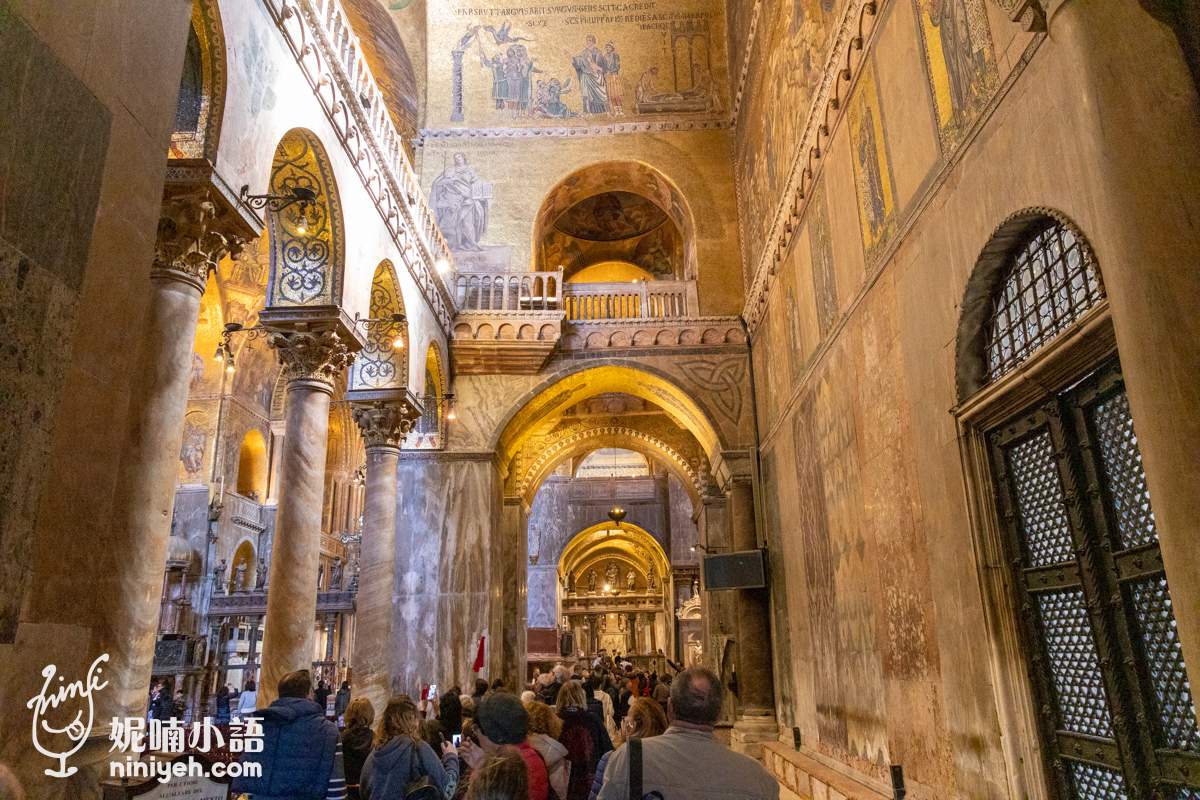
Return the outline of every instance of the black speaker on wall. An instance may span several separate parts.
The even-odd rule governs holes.
[[[574,636],[573,632],[568,630],[563,632],[560,639],[560,655],[565,657],[572,656],[575,650],[574,641]]]
[[[761,588],[766,586],[766,550],[752,550],[716,555],[707,555],[703,558],[704,582],[704,589],[708,591],[735,589]]]

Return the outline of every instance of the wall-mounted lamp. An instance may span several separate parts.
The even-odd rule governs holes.
[[[231,347],[231,339],[234,334],[244,335],[250,340],[258,339],[267,335],[268,331],[261,325],[256,325],[250,328],[245,328],[242,324],[234,322],[225,323],[222,338],[214,355],[214,359],[219,363],[224,363],[226,372],[231,373],[235,372],[235,362]]]
[[[435,266],[439,274],[446,274],[450,268],[450,263],[448,259],[443,257],[436,260]]]
[[[445,419],[454,421],[457,417],[456,410],[455,396],[452,392],[444,395],[438,395],[428,394],[424,395],[423,400],[425,402],[432,400],[436,402],[445,401],[446,405]]]
[[[373,325],[376,329],[382,328],[391,330],[393,336],[392,345],[394,349],[403,349],[405,344],[403,326],[406,321],[406,316],[401,313],[394,313],[386,317],[376,318],[362,318],[356,313],[354,320],[354,325],[360,325],[369,333]]]
[[[702,551],[706,554],[712,554],[717,552],[717,548],[712,548],[700,543],[695,543],[697,544],[692,545],[691,550],[694,552]]]
[[[296,224],[296,233],[302,236],[306,235],[309,222],[307,215],[307,211],[310,205],[315,204],[317,192],[311,188],[300,186],[293,187],[285,194],[278,194],[270,193],[259,195],[250,195],[249,190],[249,185],[243,185],[240,194],[241,200],[252,208],[257,209],[269,208],[273,212],[278,213],[294,204],[299,203],[299,217]]]

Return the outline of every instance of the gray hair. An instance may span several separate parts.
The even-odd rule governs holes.
[[[713,671],[701,666],[694,666],[680,672],[674,677],[670,690],[671,707],[675,718],[685,722],[701,725],[713,725],[720,717],[723,701],[723,688],[719,677]]]
[[[569,677],[571,673],[569,669],[565,666],[560,664],[553,667],[553,674],[555,679],[560,683],[565,683]]]

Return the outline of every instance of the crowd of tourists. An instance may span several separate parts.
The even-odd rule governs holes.
[[[558,666],[516,689],[478,679],[467,694],[456,685],[439,697],[423,691],[417,701],[408,695],[391,697],[378,720],[369,700],[347,698],[341,729],[316,700],[308,671],[285,675],[278,688],[279,699],[257,712],[264,732],[264,750],[243,757],[261,764],[261,776],[234,779],[233,794],[246,793],[254,800],[453,800],[642,800],[752,800],[779,798],[779,784],[752,758],[733,752],[718,740],[713,729],[720,718],[724,692],[718,676],[701,666],[678,670],[672,679],[644,673],[603,654],[589,668]]]

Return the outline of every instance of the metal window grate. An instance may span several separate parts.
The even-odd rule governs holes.
[[[1072,538],[1066,515],[1062,487],[1053,458],[1050,434],[1044,430],[1009,449],[1008,454],[1008,467],[1012,477],[1023,530],[1027,557],[1032,568],[1071,561],[1075,558]]]
[[[1159,718],[1166,746],[1174,749],[1200,751],[1200,732],[1197,728],[1196,714],[1180,643],[1177,636],[1169,590],[1164,576],[1141,580],[1129,586],[1134,608],[1141,630],[1142,640],[1159,712]]]
[[[1127,796],[1124,779],[1122,773],[1096,765],[1071,762],[1071,773],[1075,787],[1075,796],[1081,800],[1125,800]]]
[[[1044,224],[1035,231],[1014,258],[1010,272],[995,297],[995,307],[990,324],[987,350],[990,378],[994,380],[1017,366],[1036,350],[1065,329],[1103,296],[1088,252],[1069,229],[1054,219],[1046,218]]]
[[[1122,545],[1126,548],[1157,542],[1158,538],[1140,453],[1126,394],[1122,391],[1105,401],[1096,405],[1092,413],[1113,504]]]
[[[1061,729],[1093,736],[1111,738],[1113,734],[1107,696],[1100,668],[1099,660],[1081,588],[1039,595],[1037,599],[1046,638],[1046,647],[1058,701]]]

